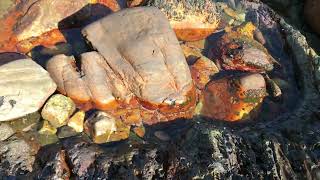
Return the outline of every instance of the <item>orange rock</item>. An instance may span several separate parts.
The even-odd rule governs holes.
[[[235,121],[247,119],[252,118],[256,115],[254,110],[258,110],[261,103],[266,94],[266,85],[263,76],[259,74],[253,74],[237,77],[230,77],[217,80],[210,82],[204,92],[204,99],[203,108],[201,114],[208,117],[219,120],[231,121]]]
[[[215,64],[214,63],[214,62],[204,56],[203,56],[194,63],[190,68],[192,77],[198,89],[203,89],[208,82],[210,81],[210,77],[219,72],[219,70]]]
[[[243,71],[258,72],[271,71],[273,68],[273,62],[275,62],[271,55],[269,55],[268,50],[264,46],[254,39],[254,34],[256,27],[252,23],[248,23],[232,29],[227,29],[225,34],[219,39],[209,53],[209,58],[216,60],[217,64],[221,67],[226,70],[238,70]]]
[[[58,29],[54,29],[41,35],[40,36],[35,38],[31,38],[18,42],[16,46],[18,51],[24,53],[26,53],[32,50],[34,47],[39,46],[41,45],[45,47],[49,47],[53,46],[58,43],[62,42],[66,42],[66,40],[64,36]]]

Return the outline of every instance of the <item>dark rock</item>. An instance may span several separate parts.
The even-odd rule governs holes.
[[[57,134],[58,138],[65,138],[78,135],[79,133],[77,132],[72,128],[68,126],[63,126],[59,128]]]
[[[31,143],[23,139],[16,136],[11,137],[5,141],[1,141],[0,144],[0,177],[10,176],[14,176],[28,173],[33,171],[33,166],[35,159],[35,154],[37,153],[37,149],[34,149],[34,148]]]

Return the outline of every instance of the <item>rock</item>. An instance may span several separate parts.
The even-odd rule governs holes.
[[[44,146],[52,144],[59,142],[59,140],[56,134],[37,134],[35,137],[38,143],[42,146]]]
[[[305,3],[304,7],[304,11],[305,17],[308,23],[313,29],[316,32],[320,35],[320,19],[319,15],[320,7],[320,1],[318,0],[306,0]]]
[[[126,139],[129,137],[130,130],[130,126],[128,126],[123,123],[122,123],[120,119],[117,119],[109,114],[101,111],[100,111],[98,112],[97,112],[93,115],[86,121],[87,133],[89,133],[95,143],[104,143]]]
[[[179,40],[186,41],[197,41],[205,38],[211,34],[217,29],[219,20],[217,11],[216,6],[214,2],[209,0],[189,0],[185,1],[179,0],[151,0],[146,3],[150,6],[154,6],[159,8],[166,15],[170,22],[171,27],[173,28]]]
[[[8,124],[13,128],[15,132],[22,132],[20,131],[26,132],[32,130],[36,130],[41,117],[39,113],[38,112],[34,112],[36,113],[29,114],[21,118],[13,120],[6,122]]]
[[[266,75],[265,79],[267,84],[267,88],[268,92],[271,96],[272,97],[277,99],[281,97],[282,96],[282,92],[280,88],[275,81],[270,78],[268,78],[270,77]]]
[[[214,62],[204,56],[203,56],[200,58],[191,66],[190,67],[192,77],[198,89],[204,89],[205,85],[211,80],[211,76],[212,76],[219,72],[219,70],[217,66],[216,66]]]
[[[141,105],[151,113],[150,118],[146,118],[144,122],[149,124],[171,120],[181,117],[191,117],[191,111],[195,103],[195,92],[190,72],[178,42],[166,18],[160,11],[155,8],[142,8],[132,8],[120,11],[91,24],[83,29],[82,33],[97,51],[85,53],[81,54],[81,74],[74,68],[76,63],[73,57],[68,57],[64,55],[59,55],[52,58],[47,64],[47,68],[53,78],[58,85],[58,90],[62,93],[70,97],[76,102],[86,107],[93,107],[103,110],[111,111],[128,107],[127,109],[138,109],[142,110]],[[107,33],[104,28],[108,28]]]
[[[77,132],[72,128],[68,126],[63,126],[59,128],[57,134],[58,138],[63,139],[61,138],[66,138],[78,135],[79,133]]]
[[[202,54],[200,49],[198,48],[186,45],[181,45],[181,47],[183,51],[185,57],[189,65],[191,65],[195,63],[199,58],[203,57],[203,54]]]
[[[235,28],[231,30],[227,30],[227,33],[221,37],[218,41],[216,45],[217,47],[212,48],[211,53],[209,56],[210,59],[216,59],[217,63],[222,67],[227,70],[235,70],[255,72],[271,71],[273,68],[273,62],[276,62],[270,54],[269,56],[268,50],[261,44],[257,41],[254,40],[254,34],[256,27],[252,23],[248,23],[241,26]]]
[[[130,7],[134,7],[139,6],[145,3],[147,1],[143,0],[127,0],[127,6]]]
[[[0,165],[0,174],[4,173],[1,177],[5,175],[9,176],[9,175],[13,176],[26,173],[27,172],[32,172],[33,170],[33,164],[35,160],[35,155],[37,151],[33,149],[32,145],[23,139],[19,138],[16,136],[12,136],[12,137],[8,139],[5,141],[0,141],[0,154],[1,158]]]
[[[204,99],[203,108],[201,114],[207,117],[219,120],[234,121],[249,119],[255,117],[255,113],[259,108],[259,106],[266,95],[266,86],[265,81],[262,75],[258,74],[251,74],[238,77],[234,77],[224,78],[218,80],[214,80],[208,84],[204,92]]]
[[[43,108],[41,114],[43,118],[44,119],[50,122],[50,124],[54,126],[55,127],[60,127],[67,124],[67,121],[72,114],[74,113],[75,109],[75,105],[73,101],[69,98],[60,94],[56,94],[51,97],[47,102]]]
[[[15,133],[15,132],[12,127],[5,123],[1,123],[0,126],[0,141],[3,141],[7,139]]]
[[[58,28],[58,23],[62,20],[71,15],[75,13],[88,4],[88,0],[72,0],[68,1],[50,0],[39,0],[30,6],[28,11],[20,20],[17,24],[15,29],[15,33],[19,41],[25,40],[32,37],[37,37],[44,33]]]
[[[170,140],[170,136],[166,133],[163,131],[158,131],[154,132],[154,135],[159,139],[162,141],[169,141]]]
[[[22,117],[28,114],[33,113],[40,109],[46,100],[56,89],[56,84],[52,80],[47,72],[40,66],[36,63],[30,59],[25,58],[15,57],[20,55],[12,53],[5,53],[0,55],[0,90],[1,88],[0,97],[0,121],[6,121]]]
[[[2,17],[5,16],[13,6],[15,4],[14,0],[2,0],[4,1],[0,1],[0,18],[4,18]]]
[[[48,158],[46,161],[46,163],[41,172],[39,175],[39,178],[42,179],[69,179],[71,175],[70,169],[69,169],[66,158],[66,154],[64,150],[62,150],[57,153],[56,153],[54,157]],[[48,156],[48,154],[44,154],[44,156]]]
[[[68,121],[67,125],[72,128],[77,132],[82,132],[83,130],[85,116],[85,112],[80,110],[81,111],[76,112]]]
[[[133,132],[138,136],[142,138],[142,136],[143,138],[145,134],[145,130],[144,126],[138,126],[140,127],[135,127],[133,128]]]
[[[56,128],[51,125],[48,121],[44,120],[42,126],[39,130],[38,132],[41,134],[47,135],[51,135],[56,134],[57,130]]]

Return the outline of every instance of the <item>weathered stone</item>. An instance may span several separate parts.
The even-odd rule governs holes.
[[[314,30],[315,31],[319,34],[320,34],[320,19],[319,15],[320,7],[320,1],[318,0],[306,0],[305,2],[304,11],[305,17],[309,24]]]
[[[140,127],[135,127],[134,126],[133,131],[137,136],[142,137],[145,135],[145,130],[144,126],[138,126]]]
[[[56,134],[57,130],[56,128],[51,125],[48,121],[44,120],[42,126],[39,130],[38,132],[41,134],[47,135],[51,135]]]
[[[211,80],[211,76],[212,76],[220,71],[219,70],[217,66],[216,66],[214,62],[204,56],[203,56],[197,60],[190,68],[192,77],[198,89],[204,89],[205,85]]]
[[[102,110],[110,110],[123,109],[123,107],[139,108],[139,103],[145,108],[151,110],[159,109],[151,117],[156,120],[145,119],[145,122],[151,124],[164,120],[171,120],[180,117],[190,117],[190,111],[193,107],[195,102],[195,92],[190,73],[177,40],[165,16],[158,9],[150,8],[131,8],[115,13],[95,22],[84,28],[82,32],[91,44],[98,52],[89,52],[81,55],[81,75],[75,68],[76,63],[73,57],[68,57],[64,55],[59,55],[52,58],[48,63],[47,68],[53,78],[58,85],[58,90],[62,93],[70,97],[79,104],[83,104],[84,107],[92,106]],[[108,31],[104,31],[107,27]]]
[[[113,141],[117,141],[121,140],[126,139],[129,137],[130,130],[130,126],[126,125],[119,119],[117,119],[111,115],[107,113],[100,111],[98,112],[97,112],[89,118],[86,122],[86,129],[87,133],[91,135],[92,138],[95,143],[105,143]]]
[[[22,139],[15,136],[12,136],[12,137],[5,141],[0,141],[0,157],[1,155],[0,167],[3,172],[4,169],[6,175],[16,175],[17,172],[32,172],[33,170],[33,164],[35,160],[35,158],[36,150],[26,141]],[[3,167],[7,168],[3,169]]]
[[[10,126],[6,123],[1,123],[0,126],[0,141],[4,141],[5,140],[14,134],[15,132],[11,126]]]
[[[40,66],[36,63],[30,59],[24,59],[13,53],[5,53],[0,55],[0,121],[6,121],[22,117],[28,114],[33,113],[40,109],[46,100],[56,89],[56,84],[52,80],[47,72]]]
[[[204,102],[202,112],[201,114],[214,119],[230,121],[235,121],[247,119],[254,118],[256,114],[252,113],[258,108],[266,94],[266,86],[265,81],[262,75],[258,74],[251,74],[238,77],[232,77],[215,80],[209,83],[206,88],[204,92]]]
[[[57,143],[59,140],[56,134],[50,134],[52,135],[46,134],[37,134],[35,137],[38,143],[42,146],[44,146],[52,144]]]
[[[77,132],[72,128],[68,126],[63,126],[59,128],[57,134],[58,138],[63,139],[61,138],[66,138],[78,135],[79,133]]]
[[[68,121],[67,125],[72,128],[77,132],[82,132],[83,130],[85,116],[85,112],[80,110],[81,111],[76,112]]]
[[[179,0],[151,0],[147,2],[148,6],[153,6],[158,7],[161,11],[165,13],[170,22],[171,27],[173,28],[179,40],[188,41],[195,41],[199,40],[204,39],[211,34],[216,30],[218,26],[219,20],[218,14],[216,10],[216,6],[214,2],[209,0],[189,0],[185,1]]]
[[[27,115],[21,118],[13,120],[6,122],[9,125],[13,128],[15,132],[22,132],[20,131],[26,132],[32,130],[36,130],[41,117],[40,114],[41,113],[36,112]]]
[[[60,127],[67,124],[67,121],[71,115],[72,115],[75,110],[75,105],[73,101],[68,97],[64,96],[60,94],[56,94],[51,97],[47,102],[43,108],[41,114],[43,118],[44,119],[50,122],[50,124],[54,126],[55,127]]]
[[[254,39],[254,34],[256,27],[251,23],[245,24],[230,30],[227,30],[226,34],[221,37],[214,48],[210,52],[209,59],[215,59],[220,66],[227,70],[237,70],[254,72],[269,71],[273,70],[273,64],[275,61],[271,55],[269,55],[268,50],[264,46]]]
[[[48,158],[48,159],[43,169],[39,175],[39,178],[44,179],[48,179],[52,180],[57,179],[69,179],[71,174],[70,170],[68,166],[66,158],[66,154],[64,150],[62,150],[57,153],[56,153],[54,157]],[[48,154],[45,154],[43,155],[48,156]]]

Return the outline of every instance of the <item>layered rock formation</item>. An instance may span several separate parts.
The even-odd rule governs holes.
[[[47,68],[53,78],[58,85],[58,91],[69,96],[79,104],[83,104],[87,107],[93,106],[103,110],[115,111],[120,108],[125,109],[140,109],[145,113],[139,113],[143,121],[151,124],[163,120],[169,120],[181,117],[190,117],[196,100],[194,88],[189,69],[176,37],[167,20],[164,14],[156,8],[133,8],[121,11],[108,16],[87,26],[82,32],[87,39],[96,51],[85,53],[81,55],[81,69],[77,70],[76,63],[73,57],[68,57],[64,55],[58,55],[52,58],[47,64]],[[138,117],[136,120],[141,121]]]

